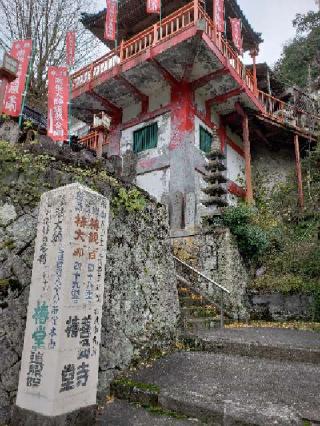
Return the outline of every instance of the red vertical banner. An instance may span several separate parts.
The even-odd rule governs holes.
[[[5,94],[2,108],[2,112],[10,116],[16,117],[20,116],[22,103],[23,93],[25,89],[26,79],[32,51],[32,40],[20,40],[14,42],[11,49],[10,54],[19,61],[17,77],[14,81],[7,86]]]
[[[161,8],[161,0],[147,0],[147,13],[152,14],[160,14]]]
[[[107,0],[107,10],[106,15],[105,32],[104,36],[106,40],[116,40],[117,25],[118,5],[118,0]]]
[[[73,66],[75,62],[75,58],[76,40],[76,36],[75,32],[67,32],[66,39],[66,61],[68,66]]]
[[[62,141],[68,139],[68,113],[69,91],[69,84],[68,69],[65,67],[57,67],[51,66],[48,70],[48,136],[52,138],[55,141]]]
[[[217,29],[217,31],[225,33],[225,15],[224,4],[224,0],[213,0],[213,6],[214,14],[214,18]]]
[[[243,52],[243,43],[241,27],[241,20],[236,18],[230,18],[231,25],[232,31],[232,36],[233,42],[236,48],[240,53],[241,55]]]

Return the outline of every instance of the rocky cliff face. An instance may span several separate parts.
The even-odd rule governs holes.
[[[15,402],[22,349],[36,232],[39,198],[44,191],[77,181],[111,198],[112,202],[112,211],[108,242],[102,339],[99,388],[101,395],[106,391],[110,382],[117,372],[128,367],[131,362],[155,348],[162,350],[172,343],[174,339],[179,311],[176,282],[168,235],[168,223],[166,209],[135,188],[119,183],[112,175],[114,165],[89,159],[65,149],[32,145],[21,150],[0,141],[0,425],[8,420],[11,405]]]

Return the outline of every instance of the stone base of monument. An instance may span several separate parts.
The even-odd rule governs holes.
[[[94,425],[96,422],[97,409],[97,405],[93,405],[85,408],[74,411],[70,413],[54,417],[47,417],[35,412],[20,408],[21,407],[15,406],[13,407],[12,412],[10,426],[83,426]]]

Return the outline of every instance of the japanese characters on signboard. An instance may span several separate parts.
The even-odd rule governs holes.
[[[233,42],[236,48],[239,52],[241,55],[243,52],[243,42],[241,28],[241,20],[236,18],[230,18],[231,25],[232,31],[232,36]]]
[[[28,316],[17,403],[20,407],[30,409],[48,415],[58,415],[95,403],[98,376],[99,352],[106,255],[106,248],[109,208],[108,200],[99,195],[76,184],[46,193],[41,202],[31,289],[29,303]],[[42,401],[42,408],[32,407],[37,404],[39,395]],[[64,404],[67,396],[69,404]]]
[[[20,40],[14,42],[10,51],[10,55],[15,58],[19,61],[18,67],[17,78],[11,83],[7,86],[2,107],[2,113],[6,114],[13,117],[17,117],[20,115],[21,111],[23,94],[25,89],[26,78],[30,61],[32,49],[32,40]]]
[[[74,65],[75,61],[76,38],[76,36],[75,32],[67,32],[66,39],[66,57],[67,65],[72,66]]]
[[[118,7],[118,0],[108,0],[106,1],[107,5],[107,11],[106,16],[105,31],[104,36],[106,40],[115,40],[116,38],[117,23]]]
[[[48,136],[52,138],[55,141],[62,141],[68,139],[68,113],[69,91],[69,84],[68,71],[66,67],[52,67],[54,66],[48,68]]]
[[[154,14],[160,14],[161,6],[161,0],[147,0],[147,13]]]
[[[225,17],[224,4],[224,0],[213,0],[214,16],[215,22],[217,29],[217,31],[222,32],[226,31],[225,30]]]

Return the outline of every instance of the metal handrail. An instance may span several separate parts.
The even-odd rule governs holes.
[[[228,294],[231,294],[229,290],[228,290],[211,279],[203,274],[199,271],[198,271],[194,268],[181,260],[175,256],[172,257],[178,262],[189,268],[191,270],[214,285]]]
[[[175,256],[173,256],[174,260],[186,267],[194,272],[198,275],[217,287],[221,291],[220,296],[221,300],[220,305],[220,324],[221,328],[224,328],[224,293],[231,294],[229,290],[218,284],[217,283],[194,268],[181,260]],[[188,280],[183,280],[186,281]]]

